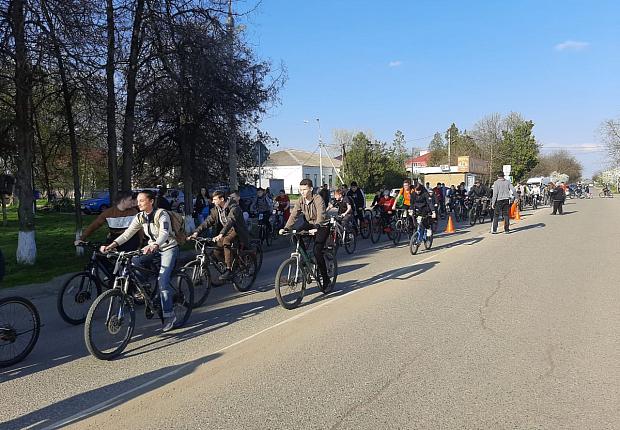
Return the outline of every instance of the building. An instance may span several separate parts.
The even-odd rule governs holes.
[[[405,162],[405,168],[407,172],[417,173],[416,169],[424,168],[429,166],[430,162],[431,155],[430,151],[422,151],[419,156],[409,158]]]
[[[477,179],[485,182],[489,180],[489,165],[486,161],[467,156],[459,156],[456,166],[443,165],[441,166],[433,166],[418,168],[414,168],[414,173],[419,174],[424,176],[424,182],[427,182],[434,186],[439,182],[444,183],[448,186],[454,185],[456,186],[464,182],[467,189],[471,188]]]
[[[286,193],[297,194],[300,181],[303,179],[308,179],[312,180],[314,186],[319,186],[325,182],[331,190],[339,183],[338,178],[338,174],[342,164],[341,160],[330,158],[324,155],[321,157],[318,151],[312,152],[296,149],[286,149],[269,154],[268,158],[262,166],[262,177],[269,179],[283,179]],[[323,177],[320,179],[320,170],[321,160],[323,167]]]

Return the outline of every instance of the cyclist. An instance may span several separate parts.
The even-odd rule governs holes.
[[[106,239],[106,243],[110,243],[123,233],[130,225],[132,221],[139,212],[136,208],[136,195],[130,191],[122,191],[117,194],[115,204],[101,213],[84,231],[80,238],[73,243],[77,246],[84,241],[102,226],[107,223],[109,231]],[[124,251],[137,250],[141,243],[142,234],[134,236],[121,246],[120,250]]]
[[[259,223],[265,226],[266,235],[270,234],[271,227],[269,221],[269,220],[273,206],[273,202],[265,193],[264,189],[259,187],[257,190],[257,194],[253,200],[250,206],[250,212],[256,213],[257,216],[262,214],[262,220],[259,219]]]
[[[224,193],[220,191],[213,192],[212,201],[214,207],[211,211],[209,216],[192,234],[189,238],[195,238],[204,230],[214,226],[219,233],[212,239],[216,244],[216,248],[214,251],[215,256],[221,261],[223,257],[227,269],[219,278],[220,281],[229,281],[232,277],[233,252],[232,248],[233,244],[240,244],[243,246],[247,246],[249,242],[249,233],[247,229],[243,213],[236,199],[236,193],[231,194],[228,200],[225,199]]]
[[[161,259],[158,282],[162,311],[164,320],[162,331],[166,332],[172,329],[177,320],[173,310],[173,292],[170,286],[170,279],[175,266],[179,251],[179,247],[172,231],[172,224],[167,211],[162,209],[155,209],[155,195],[150,191],[143,191],[138,194],[138,208],[142,211],[134,217],[126,231],[106,246],[101,247],[101,251],[105,253],[115,249],[128,241],[139,231],[143,231],[148,240],[148,244],[142,248],[143,255],[134,257],[132,264],[139,266],[144,266],[154,261],[155,257],[159,255]]]
[[[412,195],[412,203],[416,216],[421,216],[423,226],[427,231],[427,236],[430,238],[432,234],[432,219],[436,219],[435,203],[431,196],[421,184],[418,184],[415,189]],[[433,218],[429,220],[429,214]]]
[[[365,196],[363,192],[355,181],[351,181],[351,186],[349,190],[346,194],[346,196],[350,197],[353,203],[354,207],[354,216],[360,224],[363,219],[363,215],[365,206]]]
[[[283,188],[275,198],[275,201],[278,205],[277,210],[283,213],[284,222],[286,222],[290,215],[290,199]]]
[[[329,205],[328,209],[335,208],[338,210],[338,214],[342,219],[343,225],[350,225],[352,221],[353,213],[353,209],[354,205],[352,199],[348,196],[344,196],[342,189],[336,189],[334,193],[335,198],[333,203]]]
[[[300,197],[295,204],[288,220],[285,226],[279,233],[289,232],[301,214],[305,220],[301,229],[307,229],[315,232],[313,252],[320,274],[323,279],[324,291],[331,287],[324,255],[324,250],[327,239],[329,235],[329,227],[321,225],[325,220],[325,206],[322,197],[313,193],[313,185],[311,179],[303,179],[300,183],[299,189]],[[303,240],[300,245],[303,246]]]
[[[400,208],[409,209],[411,202],[411,193],[412,195],[411,180],[407,178],[403,182],[403,188],[400,189],[399,193],[395,199],[392,208],[394,211],[399,205]]]

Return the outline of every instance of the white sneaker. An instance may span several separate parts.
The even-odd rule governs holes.
[[[167,332],[173,329],[175,324],[177,320],[176,315],[164,319],[164,325],[162,329],[163,332]]]

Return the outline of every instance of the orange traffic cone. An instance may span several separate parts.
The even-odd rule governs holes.
[[[447,226],[445,232],[446,233],[454,233],[455,231],[454,222],[453,224],[452,214],[450,214],[448,218]]]
[[[518,205],[518,203],[515,208],[515,214],[514,218],[515,222],[517,222],[521,220],[520,213]]]
[[[510,219],[514,219],[515,217],[515,211],[517,204],[515,200],[511,206],[509,212],[509,217]]]

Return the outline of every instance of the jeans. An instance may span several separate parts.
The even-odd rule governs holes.
[[[177,258],[180,247],[176,246],[170,249],[156,253],[134,257],[132,260],[132,265],[139,267],[146,267],[156,259],[160,257],[161,262],[159,270],[158,283],[159,292],[163,316],[165,318],[174,316],[173,309],[173,297],[174,291],[170,284],[171,275],[175,268]]]
[[[495,203],[492,231],[493,233],[497,232],[499,218],[500,214],[503,216],[504,222],[504,231],[509,231],[509,213],[510,203],[507,199],[505,200],[497,200]]]
[[[553,210],[552,214],[554,215],[558,213],[558,211],[561,216],[563,213],[563,201],[559,200],[554,200],[553,203]]]

